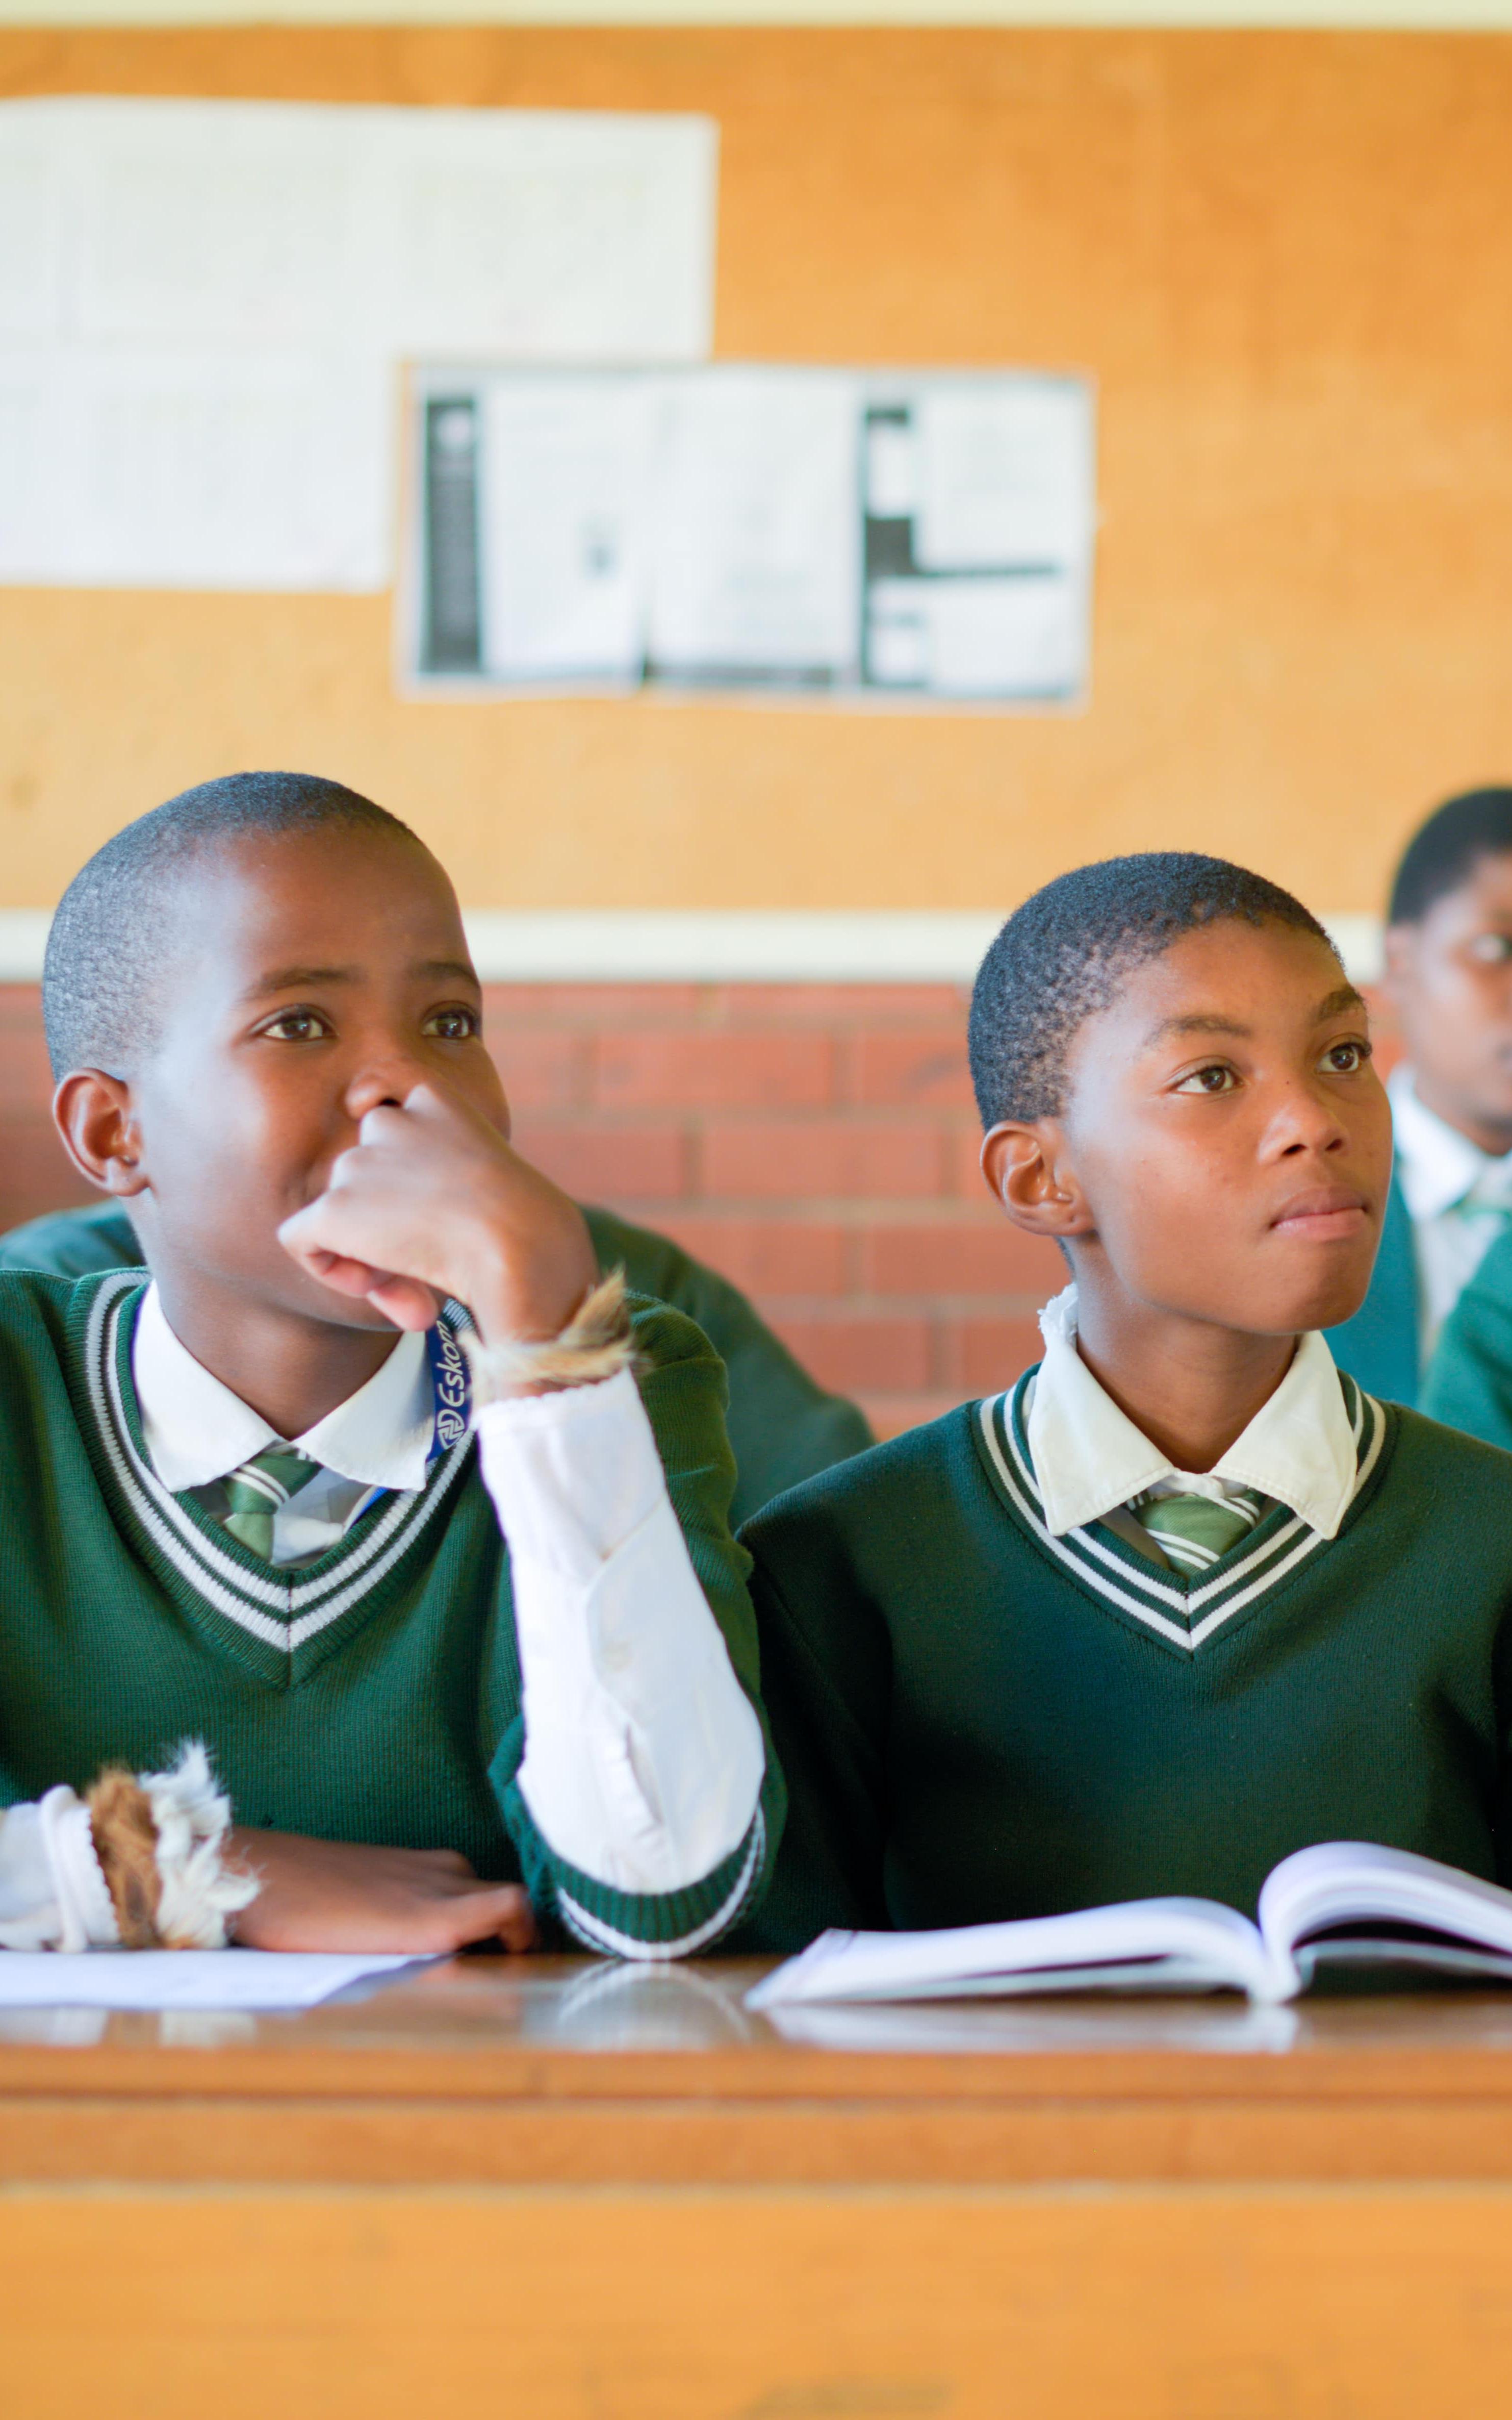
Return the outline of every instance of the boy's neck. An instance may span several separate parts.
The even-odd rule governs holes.
[[[155,1272],[162,1311],[176,1338],[197,1361],[286,1440],[297,1439],[359,1390],[387,1360],[400,1338],[396,1329],[370,1330],[331,1324],[234,1295],[178,1272]]]
[[[1224,1456],[1283,1381],[1297,1347],[1296,1336],[1257,1335],[1219,1326],[1132,1302],[1078,1281],[1077,1342],[1080,1357],[1119,1408],[1180,1471],[1206,1473]]]

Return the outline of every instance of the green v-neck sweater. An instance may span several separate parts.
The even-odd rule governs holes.
[[[1025,1439],[1024,1391],[960,1409],[795,1489],[748,1524],[764,1698],[789,1791],[788,1822],[772,1892],[742,1945],[795,1949],[825,1925],[924,1928],[1026,1916],[1145,1896],[1195,1893],[1252,1913],[1265,1874],[1290,1850],[1334,1838],[1386,1842],[1504,1880],[1512,1865],[1506,1798],[1512,1688],[1512,1456],[1367,1396],[1341,1376],[1356,1440],[1360,1484],[1333,1544],[1279,1506],[1198,1581],[1163,1571],[1099,1522],[1057,1540],[1047,1531]]]
[[[781,1785],[773,1763],[748,1836],[717,1869],[686,1890],[647,1896],[615,1891],[565,1864],[535,1828],[516,1780],[525,1738],[507,1551],[468,1435],[433,1461],[422,1492],[383,1497],[315,1564],[280,1572],[249,1553],[187,1496],[170,1496],[149,1467],[131,1380],[130,1342],[144,1287],[139,1272],[65,1280],[0,1273],[0,1804],[32,1798],[59,1781],[84,1789],[105,1762],[155,1767],[186,1737],[205,1740],[240,1823],[372,1844],[457,1849],[488,1879],[524,1878],[537,1905],[589,1947],[635,1955],[680,1955],[716,1940],[760,1896],[781,1818]],[[760,1712],[746,1559],[727,1527],[733,1466],[722,1425],[723,1369],[700,1331],[677,1312],[632,1296],[641,1389],[684,1536],[741,1683]]]

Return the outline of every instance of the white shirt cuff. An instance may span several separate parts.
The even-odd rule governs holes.
[[[680,1890],[703,1878],[738,1847],[753,1819],[765,1764],[759,1721],[738,1683],[670,1499],[651,1425],[629,1371],[598,1385],[489,1403],[476,1416],[483,1469],[510,1552],[527,1741],[517,1781],[533,1822],[557,1856],[604,1885],[638,1894]]]
[[[87,1806],[69,1788],[58,1785],[38,1802],[16,1805],[0,1813],[0,1948],[74,1950],[118,1945],[119,1934],[114,1908],[95,1851]]]

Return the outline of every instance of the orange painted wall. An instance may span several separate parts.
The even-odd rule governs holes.
[[[999,907],[1077,858],[1147,845],[1207,845],[1252,861],[1331,912],[1377,908],[1391,852],[1415,816],[1448,787],[1512,769],[1512,38],[1407,34],[270,28],[0,34],[0,93],[108,91],[710,111],[723,129],[717,349],[725,358],[1066,365],[1101,383],[1103,508],[1093,700],[1083,715],[917,715],[650,702],[415,703],[393,694],[388,601],[0,591],[0,907],[47,905],[85,854],[116,825],[188,782],[253,762],[318,768],[373,791],[432,838],[473,905]]]

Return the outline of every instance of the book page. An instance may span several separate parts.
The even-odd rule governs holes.
[[[893,1933],[829,1931],[757,1985],[747,2004],[759,2010],[809,2002],[957,1997],[1038,1990],[1145,1987],[1174,1990],[1234,1987],[1260,1999],[1280,1997],[1257,1929],[1235,1911],[1215,1902],[1172,1897],[971,1928]]]
[[[1291,1959],[1305,1944],[1315,1945],[1308,1964],[1320,1963],[1327,1947],[1317,1938],[1340,1926],[1368,1937],[1372,1925],[1383,1928],[1375,1955],[1383,1962],[1414,1962],[1411,1938],[1390,1937],[1389,1927],[1416,1927],[1505,1958],[1508,1980],[1512,1980],[1512,1893],[1488,1881],[1408,1852],[1375,1843],[1321,1843],[1296,1853],[1275,1868],[1260,1892],[1259,1927],[1274,1962]],[[1356,1941],[1342,1952],[1350,1963],[1367,1962],[1371,1953],[1366,1941]],[[1423,1963],[1443,1968],[1442,1944],[1425,1943]]]

